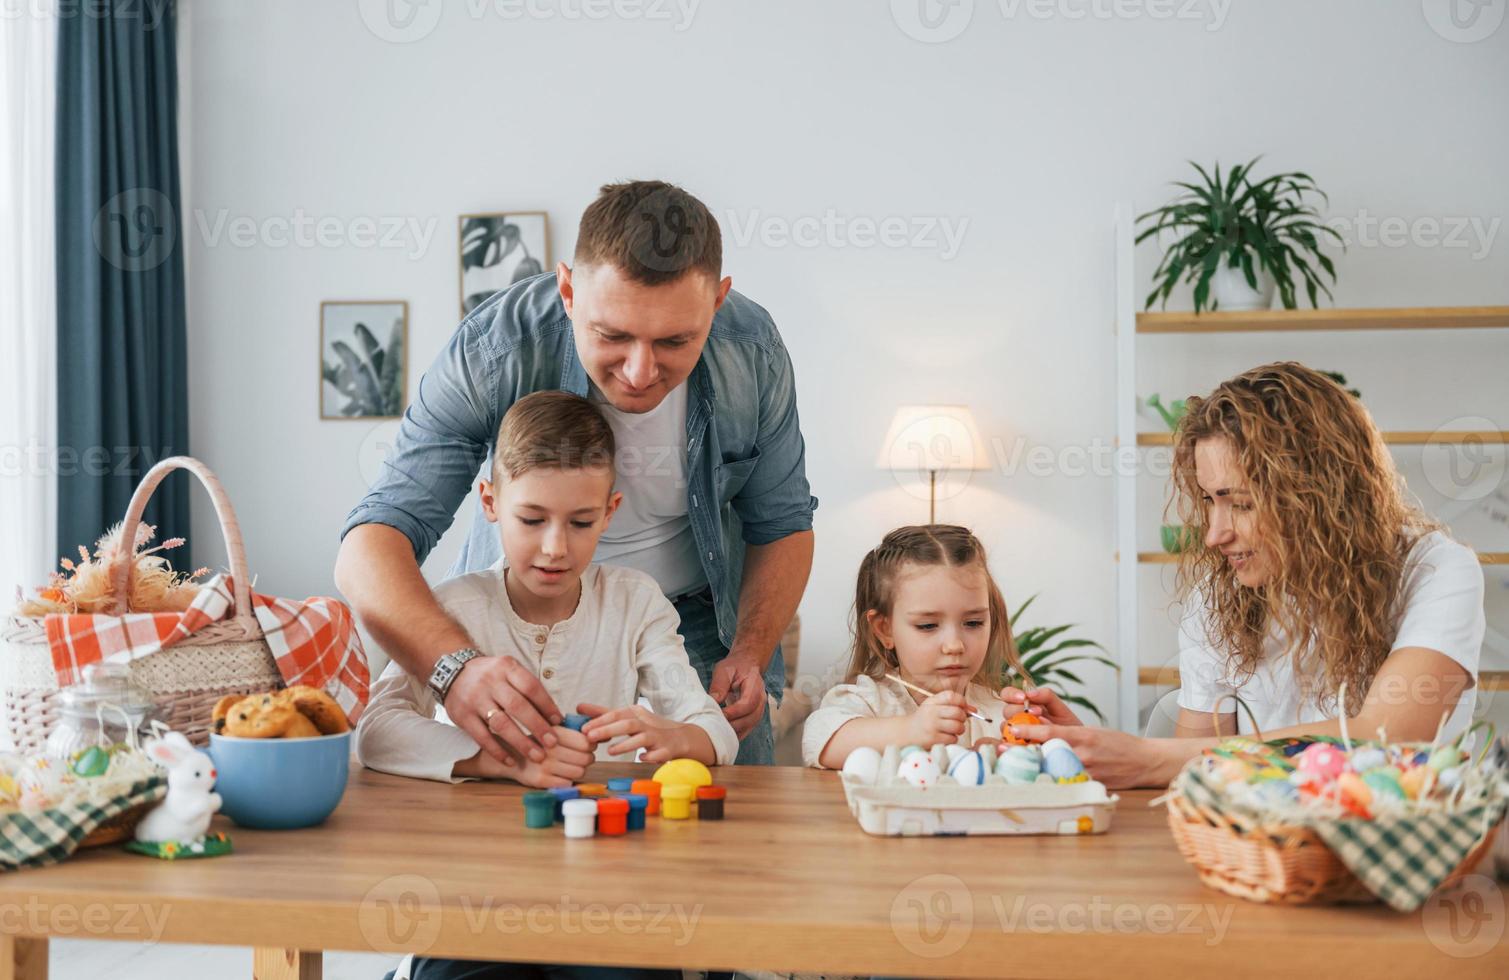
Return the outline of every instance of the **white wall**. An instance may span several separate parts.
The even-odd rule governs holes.
[[[948,8],[973,18],[952,41],[924,44],[898,26],[893,3],[708,0],[670,18],[571,18],[581,0],[534,0],[540,15],[506,20],[491,3],[446,2],[433,30],[408,43],[375,16],[382,3],[190,0],[184,70],[194,451],[217,467],[236,500],[261,587],[288,594],[329,592],[338,532],[382,433],[369,423],[317,420],[317,309],[322,298],[407,298],[411,311],[411,387],[457,323],[456,215],[477,210],[542,209],[551,213],[553,257],[570,256],[577,217],[603,181],[655,176],[683,183],[720,214],[734,284],[772,311],[793,355],[818,511],[816,568],[803,604],[806,672],[842,658],[854,568],[890,526],[924,520],[927,507],[871,464],[895,405],[930,400],[971,404],[988,438],[1061,449],[1108,443],[1113,436],[1113,205],[1161,203],[1188,158],[1229,164],[1264,152],[1266,167],[1309,170],[1332,195],[1332,215],[1499,221],[1509,212],[1503,94],[1509,87],[1509,25],[1476,44],[1450,41],[1426,21],[1435,0],[1240,3],[974,2]],[[1291,355],[1347,371],[1386,426],[1432,429],[1463,413],[1487,416],[1509,429],[1505,334],[1142,341],[1145,390],[1186,394],[1260,361]],[[938,513],[980,531],[1012,604],[1038,591],[1037,622],[1072,620],[1109,645],[1114,638],[1113,500],[1110,476],[981,472]],[[1357,246],[1340,259],[1339,305],[1508,303],[1509,242],[1446,248],[1417,233],[1412,244]],[[228,222],[329,215],[342,238],[363,218],[434,224],[428,247],[408,249],[209,240],[222,211]],[[813,248],[738,233],[832,213],[844,219],[900,217],[967,223],[960,248],[865,246],[847,237]],[[1167,659],[1168,629],[1146,633],[1144,663]],[[460,534],[454,529],[426,570],[444,570]],[[208,507],[199,507],[195,526],[202,549],[213,535]],[[1113,706],[1109,673],[1092,681],[1102,704]],[[1152,569],[1145,604],[1161,610]],[[1140,284],[1157,258],[1141,251]]]

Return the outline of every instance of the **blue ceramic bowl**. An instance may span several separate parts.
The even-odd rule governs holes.
[[[222,812],[240,826],[258,829],[295,829],[319,825],[335,810],[343,795],[349,772],[351,732],[318,737],[295,739],[254,739],[211,734],[210,754],[218,774],[214,789],[223,798]]]

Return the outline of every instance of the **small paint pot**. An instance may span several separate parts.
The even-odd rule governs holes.
[[[592,799],[579,799],[565,800],[562,804],[565,836],[569,838],[589,838],[594,836],[597,816],[597,801]]]
[[[676,820],[685,820],[691,818],[691,801],[693,793],[692,787],[684,785],[671,785],[663,788],[661,796],[661,814],[665,819]]]
[[[648,798],[647,815],[656,815],[660,813],[660,806],[662,786],[658,781],[651,779],[634,780],[630,788],[631,793],[644,795]]]
[[[629,804],[628,821],[627,826],[629,831],[642,830],[646,827],[646,818],[649,799],[644,794],[629,793],[622,796]]]
[[[702,820],[723,820],[726,795],[726,787],[711,785],[697,788],[696,794],[698,818]]]
[[[523,797],[526,828],[548,828],[553,826],[556,799],[551,793],[543,791],[526,792]]]
[[[607,836],[620,836],[626,834],[628,816],[630,809],[630,802],[620,797],[604,797],[596,801],[597,811],[597,830],[599,834]]]

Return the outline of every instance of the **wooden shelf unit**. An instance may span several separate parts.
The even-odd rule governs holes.
[[[1115,242],[1116,272],[1116,439],[1119,446],[1172,447],[1172,434],[1138,432],[1137,339],[1142,334],[1194,335],[1265,332],[1509,329],[1509,305],[1356,309],[1306,309],[1241,312],[1137,312],[1141,297],[1135,275],[1134,210],[1126,204],[1119,207]],[[1117,651],[1122,658],[1135,659],[1138,648],[1138,570],[1143,564],[1169,564],[1177,559],[1161,552],[1138,552],[1137,469],[1128,467],[1116,477]],[[1121,671],[1118,689],[1118,722],[1124,731],[1139,732],[1139,685],[1177,685],[1177,669],[1141,668]],[[1417,431],[1385,431],[1384,440],[1391,445],[1509,445],[1509,431]],[[1509,690],[1509,671],[1482,671],[1479,682],[1484,690]],[[1509,552],[1485,552],[1478,555],[1483,565],[1509,565]]]
[[[1470,329],[1509,328],[1509,306],[1477,306],[1473,307],[1446,307],[1265,310],[1248,312],[1145,312],[1136,314],[1136,331],[1144,334],[1167,333],[1192,334],[1283,331]]]

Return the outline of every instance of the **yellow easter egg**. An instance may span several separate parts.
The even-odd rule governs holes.
[[[712,775],[704,764],[692,759],[681,758],[672,760],[657,768],[653,778],[664,787],[675,785],[684,785],[693,788],[712,785]]]
[[[1418,799],[1428,791],[1428,783],[1435,772],[1427,766],[1417,766],[1404,772],[1398,781],[1408,799]]]

